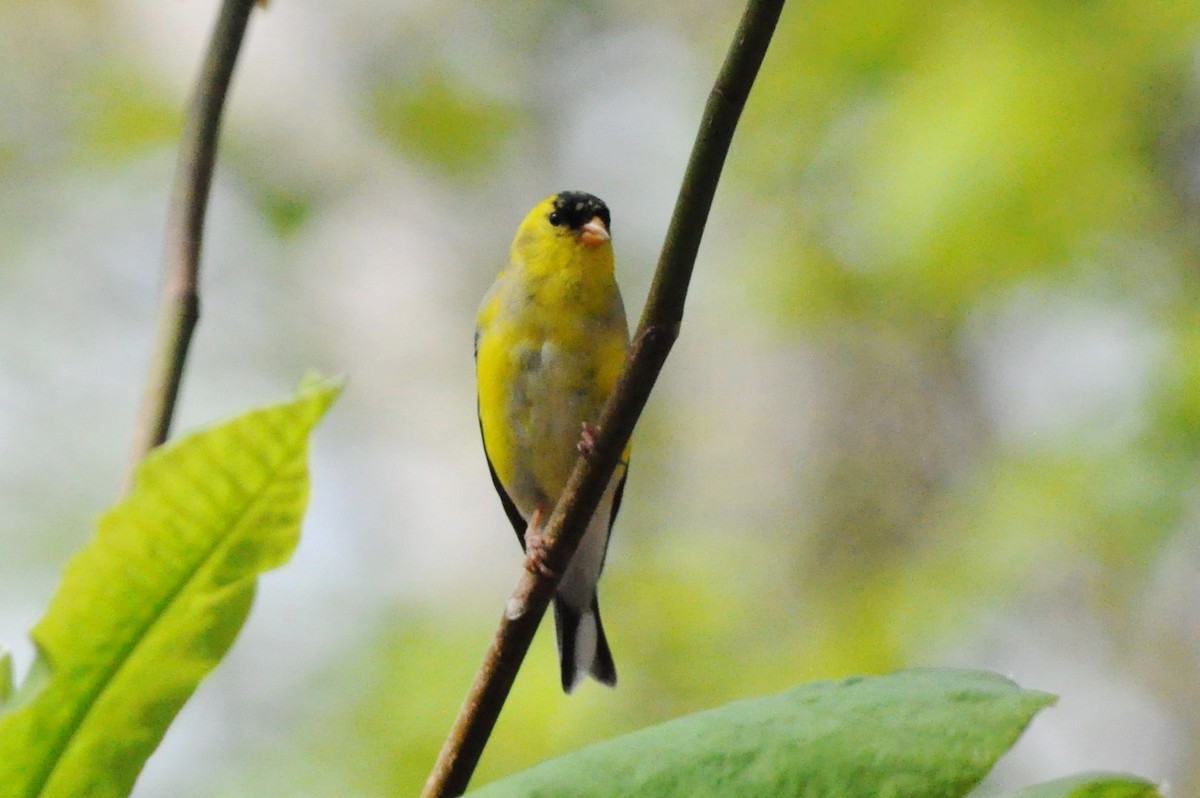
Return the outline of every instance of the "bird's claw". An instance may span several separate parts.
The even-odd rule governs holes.
[[[581,426],[581,433],[577,448],[580,454],[589,459],[595,457],[597,446],[597,440],[600,433],[600,429],[597,425],[584,421]]]
[[[526,546],[526,554],[525,567],[529,572],[551,579],[556,579],[559,575],[545,562],[546,546],[543,536],[531,529],[527,531],[525,540]]]
[[[525,567],[529,572],[555,580],[559,575],[552,570],[545,561],[546,544],[541,532],[542,519],[545,514],[542,507],[538,505],[529,521],[524,539],[526,554]]]

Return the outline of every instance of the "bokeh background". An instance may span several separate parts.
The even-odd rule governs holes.
[[[701,708],[815,679],[913,666],[983,666],[1060,695],[981,789],[981,795],[1087,768],[1126,769],[1171,784],[1174,796],[1200,795],[1200,10],[1191,1],[844,0],[790,4],[732,150],[699,260],[683,332],[643,418],[601,596],[622,685],[559,694],[550,628],[541,632],[476,777],[478,784],[579,745]],[[703,102],[740,11],[739,3],[278,0],[254,18],[228,110],[205,247],[202,316],[182,396],[178,428],[192,428],[287,393],[308,366],[349,376],[349,387],[316,437],[312,507],[295,561],[263,579],[256,607],[233,652],[184,710],[142,777],[137,796],[372,796],[416,794],[464,693],[522,563],[477,443],[471,351],[474,308],[506,256],[513,229],[535,200],[562,188],[590,190],[611,204],[619,271],[631,317],[638,317]],[[0,1],[0,536],[0,637],[28,664],[27,631],[48,601],[63,565],[119,490],[153,332],[166,202],[182,111],[216,8],[214,0]]]

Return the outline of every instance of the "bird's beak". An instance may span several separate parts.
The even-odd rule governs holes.
[[[610,240],[610,235],[604,224],[603,220],[598,216],[594,216],[591,220],[584,224],[581,228],[578,235],[578,240],[584,245],[590,247],[596,247]]]

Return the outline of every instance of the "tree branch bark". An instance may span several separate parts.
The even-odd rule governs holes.
[[[546,564],[557,574],[564,573],[594,511],[679,332],[689,283],[712,201],[736,126],[777,24],[785,0],[750,0],[706,105],[645,308],[622,374],[601,416],[594,457],[580,459],[543,532]],[[556,580],[526,571],[515,589],[474,682],[421,794],[425,798],[457,797],[465,791],[556,586]]]
[[[255,0],[225,0],[221,7],[185,121],[169,206],[164,272],[155,347],[135,429],[124,489],[129,489],[135,469],[151,449],[164,442],[168,436],[192,335],[199,317],[198,273],[204,219],[217,149],[222,114],[231,79]]]

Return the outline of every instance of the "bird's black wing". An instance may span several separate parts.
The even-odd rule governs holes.
[[[484,441],[483,448],[493,484],[501,500],[503,508],[516,533],[523,550],[525,546],[525,534],[527,527],[527,523],[504,488],[497,475],[493,466]],[[482,438],[482,423],[480,418],[481,440]]]

